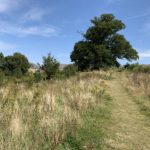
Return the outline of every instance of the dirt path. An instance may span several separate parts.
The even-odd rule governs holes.
[[[137,105],[133,101],[132,96],[131,98],[123,87],[119,79],[113,79],[115,80],[108,81],[109,89],[109,93],[113,99],[112,120],[110,126],[109,126],[107,131],[108,135],[107,139],[105,140],[107,146],[103,149],[126,150],[150,150],[150,120],[140,113],[140,111]]]

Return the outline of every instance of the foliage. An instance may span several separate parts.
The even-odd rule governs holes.
[[[0,69],[7,75],[13,75],[19,77],[23,76],[24,75],[28,72],[29,64],[28,60],[23,54],[19,53],[15,53],[11,56],[6,56],[5,58],[1,52],[0,57]]]
[[[77,65],[80,70],[86,70],[91,69],[89,70],[98,69],[104,67],[119,66],[119,64],[118,59],[122,59],[124,58],[128,60],[129,61],[138,59],[138,55],[136,51],[132,47],[130,43],[126,40],[124,36],[119,34],[118,32],[123,29],[125,28],[125,26],[122,22],[122,21],[115,19],[115,17],[111,14],[104,14],[99,17],[95,17],[91,22],[92,22],[93,26],[88,29],[84,35],[84,40],[80,41],[75,44],[73,52],[71,54],[71,60]]]
[[[63,70],[64,75],[65,77],[69,77],[75,75],[76,75],[77,71],[78,70],[76,66],[71,64],[72,65],[67,65]]]
[[[46,74],[46,78],[49,79],[55,78],[54,77],[59,67],[59,63],[58,62],[55,58],[50,55],[52,54],[48,54],[48,56],[47,57],[43,57],[43,63],[42,68]]]
[[[34,80],[35,82],[39,82],[45,79],[45,74],[41,72],[39,71],[41,70],[37,70],[34,74]]]
[[[55,75],[55,79],[60,80],[62,80],[66,78],[64,74],[63,70],[57,70],[57,71]]]
[[[137,63],[135,64],[127,64],[123,67],[131,71],[136,72],[146,73],[150,73],[150,66],[148,65],[141,65]]]
[[[63,70],[57,70],[56,74],[55,75],[55,79],[61,80],[66,79],[67,79],[72,76],[76,75],[78,70],[76,66],[71,64],[69,65],[66,66],[66,68],[65,66]]]
[[[0,70],[0,84],[2,84],[3,83],[5,79],[5,75],[3,71]]]

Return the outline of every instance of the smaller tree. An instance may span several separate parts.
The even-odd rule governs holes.
[[[42,68],[46,74],[46,78],[48,79],[52,79],[55,75],[57,71],[59,68],[59,62],[53,57],[52,57],[50,53],[49,53],[47,57],[43,57],[43,63]]]

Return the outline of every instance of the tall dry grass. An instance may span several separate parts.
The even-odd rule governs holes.
[[[123,83],[122,83],[132,98],[135,102],[136,103],[137,103],[142,113],[149,117],[150,119],[150,75],[149,73],[133,72],[124,71],[124,73],[123,71],[121,77],[123,77]]]
[[[63,142],[68,133],[72,134],[76,134],[76,129],[80,126],[81,122],[81,117],[84,112],[91,109],[98,105],[103,105],[103,96],[107,87],[105,83],[104,79],[108,79],[112,76],[110,73],[100,72],[95,72],[91,73],[83,73],[76,76],[67,80],[59,81],[56,80],[54,81],[35,83],[31,87],[24,83],[13,83],[13,82],[0,86],[0,150],[32,150],[53,149],[57,149],[59,145]]]
[[[127,81],[127,83],[130,87],[132,90],[132,86],[134,90],[135,88],[135,90],[140,92],[140,94],[144,94],[150,97],[150,75],[149,73],[133,72],[125,72],[126,77]]]

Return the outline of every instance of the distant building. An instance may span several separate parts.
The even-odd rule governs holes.
[[[63,70],[68,64],[60,64],[59,69],[59,70]]]
[[[29,72],[35,73],[36,71],[40,70],[40,66],[36,64],[31,63],[30,65]]]
[[[35,72],[39,70],[42,71],[39,65],[31,63],[30,65],[29,72],[35,73]],[[63,70],[68,64],[60,64],[59,66],[59,70]]]

